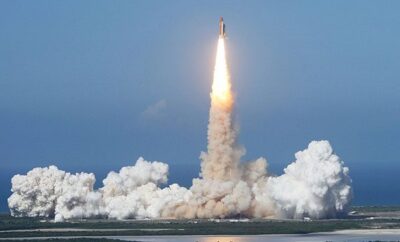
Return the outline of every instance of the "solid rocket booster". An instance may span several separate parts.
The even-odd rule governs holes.
[[[224,38],[225,36],[225,25],[223,21],[223,19],[224,18],[220,17],[219,26],[219,36],[220,38]]]

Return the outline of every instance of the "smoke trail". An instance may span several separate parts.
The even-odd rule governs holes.
[[[230,79],[225,52],[225,39],[220,37],[218,43],[218,44],[211,96],[211,106],[209,114],[208,137],[208,153],[201,153],[201,174],[203,178],[207,180],[211,179],[224,180],[228,180],[237,179],[237,167],[243,151],[236,146],[236,138],[237,134],[233,128],[231,114],[233,106],[233,96],[232,96]]]
[[[119,172],[110,172],[103,181],[103,187],[97,190],[93,188],[96,179],[93,174],[83,173],[71,174],[52,166],[45,168],[36,168],[24,175],[15,175],[12,179],[12,195],[7,199],[12,216],[38,216],[51,217],[58,221],[80,218],[100,217],[114,219],[173,218],[219,218],[234,217],[239,215],[251,218],[302,218],[306,216],[313,218],[332,218],[345,213],[352,199],[351,181],[348,169],[343,162],[334,152],[328,141],[314,141],[309,144],[308,148],[295,154],[297,160],[284,169],[284,175],[275,177],[268,174],[266,159],[261,157],[254,161],[240,163],[244,150],[237,145],[238,131],[233,127],[232,112],[234,103],[225,51],[225,38],[219,38],[211,96],[211,106],[209,116],[207,152],[201,152],[201,177],[193,179],[193,185],[188,189],[175,184],[162,188],[160,186],[167,183],[168,165],[157,161],[149,162],[140,157],[134,165],[121,168]]]

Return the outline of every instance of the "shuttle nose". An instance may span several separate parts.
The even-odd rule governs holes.
[[[221,38],[225,37],[225,24],[223,22],[223,17],[220,17],[219,26],[219,33],[220,37],[223,37]]]

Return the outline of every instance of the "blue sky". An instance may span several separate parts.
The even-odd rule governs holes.
[[[73,172],[84,171],[96,173],[99,185],[107,172],[133,163],[140,155],[149,160],[158,160],[170,163],[170,181],[188,185],[199,172],[199,152],[205,150],[210,88],[217,40],[219,16],[223,16],[227,26],[227,50],[236,99],[235,117],[241,128],[240,141],[247,149],[246,160],[263,156],[268,159],[270,172],[281,174],[284,167],[293,160],[295,152],[306,147],[311,140],[328,139],[349,168],[355,190],[355,204],[400,204],[399,172],[400,168],[398,156],[400,129],[400,29],[399,1],[98,1],[2,1],[0,6],[0,210],[7,210],[6,200],[10,193],[10,180],[13,174],[26,172],[34,167],[55,164],[60,168]]]

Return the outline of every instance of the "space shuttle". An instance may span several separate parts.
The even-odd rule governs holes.
[[[219,24],[219,37],[221,38],[225,38],[226,34],[225,29],[226,31],[225,26],[225,25],[223,21],[223,17],[220,17]]]

